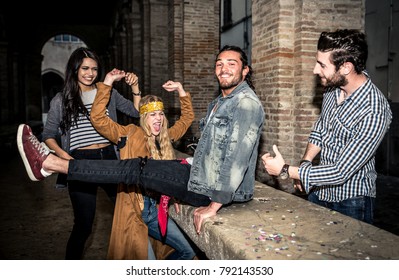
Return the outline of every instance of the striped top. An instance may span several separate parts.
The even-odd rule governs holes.
[[[70,130],[71,131],[70,142],[70,151],[81,148],[86,147],[93,144],[98,144],[111,143],[107,139],[100,135],[91,124],[89,117],[82,114],[80,114],[77,123],[77,125],[73,125]],[[90,115],[91,109],[98,89],[95,89],[90,91],[81,93],[81,96],[83,103],[87,109]],[[106,112],[108,116],[108,109]]]
[[[321,148],[320,165],[314,166],[310,163],[302,164],[299,170],[300,179],[307,193],[314,191],[321,201],[336,202],[358,196],[365,196],[376,197],[375,153],[390,125],[392,118],[392,114],[388,101],[369,78],[367,81],[340,104],[336,103],[340,94],[340,88],[328,89],[324,95],[321,113],[307,141]]]

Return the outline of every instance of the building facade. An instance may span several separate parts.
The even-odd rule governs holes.
[[[25,15],[31,22],[25,31],[27,36],[23,40],[17,36],[18,30],[12,28],[12,12],[2,9],[0,25],[0,125],[39,121],[42,117],[42,90],[41,85],[43,57],[41,51],[45,43],[56,34],[71,34],[81,39],[100,54],[106,69],[118,68],[137,73],[140,79],[143,93],[160,95],[164,99],[171,123],[178,113],[179,105],[177,97],[162,90],[161,85],[168,79],[179,80],[192,95],[196,118],[186,137],[199,136],[198,120],[205,115],[208,102],[217,96],[218,88],[214,73],[214,60],[220,46],[226,43],[240,44],[249,54],[255,74],[255,87],[266,111],[266,118],[261,140],[260,154],[270,150],[273,144],[277,144],[289,163],[297,164],[303,154],[309,132],[320,111],[322,92],[312,71],[315,63],[316,45],[320,32],[342,28],[353,28],[364,30],[369,26],[374,27],[372,41],[380,40],[379,28],[375,25],[379,17],[374,15],[382,12],[380,6],[366,5],[366,0],[271,0],[233,1],[207,0],[195,1],[173,0],[117,0],[109,7],[98,7],[98,18],[91,19],[91,23],[77,19],[73,22],[65,22],[68,18],[58,17],[54,19],[47,15],[38,15],[42,20]],[[398,170],[398,137],[396,130],[390,135],[389,143],[379,157],[385,172]],[[394,104],[399,102],[397,86],[393,85],[392,69],[378,64],[369,67],[376,67],[382,77],[385,70],[385,77],[390,77],[386,87]],[[282,182],[276,182],[265,173],[260,164],[257,171],[257,180],[288,190],[293,189]],[[117,84],[118,90],[130,97],[129,89],[122,84]],[[398,46],[393,44],[390,52],[394,52]],[[59,1],[73,5],[76,1]],[[397,128],[397,115],[393,114],[395,122]],[[388,64],[393,55],[383,63]],[[99,5],[94,1],[92,7]],[[387,4],[388,11],[391,6]]]

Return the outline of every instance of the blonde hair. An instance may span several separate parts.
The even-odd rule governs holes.
[[[152,136],[151,129],[147,123],[148,113],[152,112],[148,111],[140,115],[140,127],[144,130],[145,134],[146,142],[150,152],[152,158],[158,160],[162,159],[165,160],[176,159],[175,153],[168,132],[168,121],[166,117],[162,123],[161,131],[159,135],[155,137],[155,141]],[[147,95],[142,97],[139,104],[139,108],[148,104],[152,102],[163,102],[161,98],[157,96],[153,95]],[[159,150],[155,142],[157,140],[159,144]]]

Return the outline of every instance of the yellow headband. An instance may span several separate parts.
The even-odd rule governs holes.
[[[140,116],[146,113],[147,113],[155,111],[163,111],[163,103],[160,101],[154,101],[156,102],[151,102],[141,106],[139,112],[140,110]]]

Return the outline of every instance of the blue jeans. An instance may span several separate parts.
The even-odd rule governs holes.
[[[153,160],[149,159],[145,161],[136,157],[135,159],[98,161],[94,160],[69,160],[68,180],[77,180],[98,183],[113,183],[140,184],[146,190],[154,191],[160,193],[173,197],[178,200],[196,207],[201,206],[206,206],[210,204],[210,198],[204,195],[188,191],[187,184],[189,179],[191,166],[188,164],[181,164],[179,160]]]
[[[166,234],[163,238],[161,235],[158,222],[158,209],[156,206],[156,201],[148,196],[144,196],[144,208],[142,212],[142,217],[144,221],[148,227],[148,231],[149,235],[155,239],[159,240],[168,245],[174,248],[176,250],[166,259],[173,260],[191,260],[195,255],[194,251],[186,238],[179,228],[172,219],[168,218],[168,221]],[[149,251],[149,258],[155,256],[153,252]]]
[[[371,224],[373,223],[373,215],[375,203],[375,198],[367,196],[361,196],[348,199],[338,202],[328,202],[320,200],[315,193],[309,193],[308,200],[312,202],[343,214],[362,221]]]
[[[66,252],[65,259],[81,259],[83,255],[85,244],[91,233],[95,215],[97,194],[98,187],[102,188],[110,199],[113,204],[115,204],[116,198],[116,194],[117,184],[109,184],[89,183],[85,181],[71,180],[68,177],[68,190],[74,214],[74,223],[66,248]],[[92,159],[97,162],[105,161],[108,159],[116,159],[115,151],[112,145],[101,149],[75,150],[70,154],[77,159]]]

